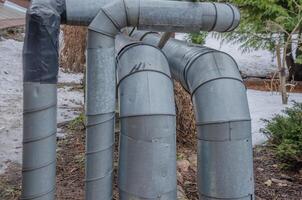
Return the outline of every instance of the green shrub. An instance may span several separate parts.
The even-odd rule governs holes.
[[[68,124],[68,128],[71,130],[84,130],[86,128],[85,123],[85,119],[86,121],[84,113],[81,113],[80,115],[73,120]]]
[[[281,160],[290,167],[294,167],[301,166],[302,162],[302,103],[294,102],[293,107],[285,109],[281,115],[277,115],[271,120],[265,120],[266,126],[263,131],[268,137],[270,142],[273,146],[277,156]]]

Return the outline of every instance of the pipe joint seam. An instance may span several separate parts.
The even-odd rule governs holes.
[[[198,139],[200,140],[218,142],[218,141],[222,142],[231,141],[245,140],[250,138],[252,136],[250,135],[251,129],[251,120],[249,119],[241,119],[243,120],[223,121],[207,123],[196,123],[197,128],[198,132]]]
[[[56,136],[57,130],[53,130],[55,131],[52,131],[48,134],[44,136],[38,136],[33,138],[29,138],[23,139],[23,144],[26,144],[40,141],[46,139],[47,139],[53,136]]]
[[[85,179],[86,184],[88,182],[94,182],[99,181],[106,178],[106,177],[111,176],[112,176],[113,172],[113,170],[111,170],[107,172],[102,176],[88,179]]]
[[[56,189],[55,186],[53,188],[45,192],[39,194],[33,195],[26,197],[21,197],[20,200],[31,200],[35,199],[40,198],[49,194],[53,192],[55,192]]]
[[[112,149],[114,145],[114,142],[112,143],[107,147],[97,150],[91,151],[86,151],[86,153],[85,153],[87,156],[93,154],[100,153],[109,149]]]
[[[192,97],[196,91],[200,87],[205,84],[216,80],[225,79],[231,79],[236,80],[243,83],[239,70],[238,66],[236,62],[233,57],[226,53],[207,48],[202,48],[200,53],[192,57],[187,63],[184,69],[183,74],[185,82],[189,89]],[[208,63],[205,67],[203,63]],[[207,76],[204,75],[207,74]]]

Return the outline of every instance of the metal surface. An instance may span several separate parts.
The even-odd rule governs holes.
[[[96,64],[88,64],[98,66],[101,70],[90,72],[88,68],[87,81],[87,107],[88,113],[93,112],[95,115],[114,112],[108,107],[113,108],[114,102],[113,96],[115,92],[115,82],[113,81],[115,65],[113,59],[115,55],[114,51],[115,47],[114,41],[115,37],[121,29],[130,26],[137,26],[143,28],[160,30],[165,31],[190,31],[202,29],[207,25],[211,25],[216,30],[215,22],[217,12],[208,13],[204,11],[207,15],[213,15],[212,19],[200,20],[202,16],[199,12],[205,8],[209,9],[207,4],[192,4],[184,2],[166,2],[160,1],[151,3],[147,1],[133,0],[126,1],[114,1],[103,6],[88,27],[90,35],[88,42],[88,46],[93,49],[97,48],[95,55],[89,51],[88,62],[96,62]],[[141,60],[137,60],[137,55],[130,56],[131,62],[135,62],[131,69],[119,71],[119,78],[118,82],[134,85],[123,88],[120,85],[120,89],[124,92],[121,96],[121,114],[122,118],[151,114],[160,116],[172,113],[171,109],[174,110],[174,104],[173,95],[167,95],[172,83],[169,84],[158,78],[158,73],[165,75],[162,71],[163,63],[155,64],[157,50],[151,56],[139,57],[139,59],[145,59],[145,63],[141,63]],[[174,172],[173,163],[167,164],[164,169],[171,167],[171,169],[161,174],[152,174],[159,173],[158,166],[151,165],[153,160],[152,155],[157,155],[161,150],[174,148],[170,143],[161,143],[152,145],[144,150],[144,145],[138,144],[128,145],[133,143],[133,138],[127,137],[121,137],[121,149],[126,149],[121,151],[120,163],[121,167],[120,186],[121,194],[126,191],[126,196],[121,198],[145,197],[148,199],[156,198],[156,195],[163,195],[162,199],[168,198],[169,200],[174,194],[174,188],[167,191],[166,189],[172,187],[171,183],[177,178],[169,174]],[[137,166],[141,176],[134,176],[134,173],[128,168],[137,168],[123,158],[132,158],[131,154],[141,150],[141,155],[150,156],[149,170],[145,165]],[[102,188],[98,188],[102,186],[91,186],[91,188],[99,187],[92,192],[87,183],[86,198],[97,198],[106,199],[110,196],[103,197],[104,193],[99,192],[104,189],[109,195],[112,185],[110,181]],[[99,175],[93,175],[87,179],[94,179],[105,175],[101,173],[103,166],[93,157],[91,162],[97,162],[98,166],[89,167],[89,161],[87,157],[87,161],[86,175],[90,173],[90,170],[98,170]],[[182,5],[191,13],[178,18],[178,12]],[[146,123],[155,124],[150,118],[150,122],[146,122],[141,125],[136,125],[137,131],[142,131]],[[235,20],[235,11],[231,9],[226,13],[225,20],[230,15]],[[88,16],[82,17],[77,13],[81,24],[90,23],[80,20],[92,18]],[[158,9],[162,12],[156,12],[154,5],[158,3],[159,9],[162,5],[166,10]],[[163,159],[174,159],[175,153],[170,149],[171,155]],[[139,71],[146,68],[152,71],[140,75]],[[72,13],[68,10],[69,6],[67,1],[67,22]],[[130,79],[126,74],[136,72]],[[161,102],[171,102],[165,105],[161,107]],[[146,180],[156,180],[158,176],[158,181],[151,181],[149,185]],[[154,81],[154,85],[148,85],[150,80]],[[95,148],[100,149],[101,144],[97,144]],[[152,173],[143,174],[145,170],[152,172]],[[137,162],[142,163],[139,156]],[[73,24],[77,18],[72,18]],[[102,84],[94,83],[99,80]],[[134,104],[141,104],[141,106],[134,106]],[[161,15],[160,21],[157,15]],[[94,112],[99,109],[102,112]],[[103,159],[101,153],[99,159]],[[102,81],[102,78],[109,82]],[[130,83],[126,82],[135,79]],[[90,54],[95,56],[90,58]],[[166,78],[170,76],[166,73]],[[164,197],[166,192],[168,197]],[[165,70],[169,70],[167,66]],[[157,87],[161,87],[160,91]]]
[[[107,17],[111,18],[116,25],[120,28],[123,28],[125,24],[136,26],[141,30],[147,30],[173,32],[182,32],[215,31],[222,32],[231,31],[238,26],[240,18],[240,14],[238,9],[230,4],[216,3],[199,3],[175,1],[133,0],[118,0],[114,1],[104,0],[90,0],[86,1],[78,0],[66,0],[67,18],[67,24],[84,25],[89,25],[100,10],[107,10]],[[121,19],[124,22],[121,24]]]
[[[198,188],[200,199],[214,200],[215,199],[254,199],[253,167],[251,133],[251,122],[245,86],[244,86],[236,63],[233,58],[226,54],[209,48],[196,45],[188,45],[183,42],[174,39],[170,39],[163,49],[169,61],[173,78],[177,80],[191,93],[195,110],[198,135]],[[148,34],[141,32],[137,32],[132,35],[150,44],[156,45],[161,38],[155,33]]]
[[[93,31],[89,30],[88,33],[87,59],[86,98],[86,114],[87,118],[86,141],[86,200],[102,199],[106,200],[112,199],[113,163],[114,139],[115,113],[115,80],[115,61],[113,56],[114,52],[114,41],[105,42],[102,35]]]
[[[60,23],[64,17],[65,5],[65,0],[59,0],[55,1],[49,0],[33,0],[27,12],[26,32],[23,53],[23,79],[24,83],[23,88],[24,109],[23,116],[23,154],[22,177],[22,190],[21,199],[26,200],[40,199],[43,200],[55,200],[56,169],[56,142],[57,120],[57,85],[56,87],[59,64],[58,61],[58,42]]]
[[[22,180],[22,195],[21,199],[27,200],[36,199],[51,200],[55,198],[56,168],[56,135],[57,123],[56,118],[57,90],[56,84],[25,83],[23,87],[24,101],[23,128],[23,151]]]
[[[22,193],[23,199],[54,199],[55,171],[56,90],[58,67],[58,41],[60,22],[79,25],[89,25],[88,38],[86,100],[87,130],[86,165],[86,200],[102,199],[107,200],[112,199],[112,183],[114,128],[115,94],[116,85],[115,78],[115,37],[123,27],[136,26],[140,29],[174,32],[188,32],[204,30],[209,31],[229,31],[235,28],[239,23],[239,10],[230,5],[226,4],[139,0],[120,0],[114,1],[90,0],[86,1],[74,0],[56,0],[34,0],[27,15],[27,30],[24,49],[24,82],[37,82],[24,85],[24,122],[23,189]],[[134,45],[123,50],[119,57],[123,67],[119,68],[119,81],[122,127],[120,165],[120,174],[119,178],[121,199],[176,199],[175,109],[173,95],[173,87],[167,61],[163,54],[157,48],[146,45]],[[195,82],[186,81],[186,76],[183,80],[189,91]],[[203,87],[196,85],[196,95]],[[223,184],[221,193],[228,196],[228,191],[224,191]],[[208,163],[215,162],[215,158],[211,158]],[[185,70],[189,80],[189,70]],[[201,194],[207,194],[207,189],[204,193],[201,189]]]
[[[148,199],[175,200],[177,191],[176,186],[176,134],[175,129],[176,125],[174,95],[173,90],[173,83],[170,77],[169,65],[166,58],[160,50],[155,47],[144,44],[136,44],[130,41],[119,53],[118,58],[118,73],[119,95],[121,126],[119,168],[119,181],[120,199]]]

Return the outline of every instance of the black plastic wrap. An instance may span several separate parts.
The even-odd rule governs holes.
[[[26,32],[23,51],[23,74],[24,82],[56,83],[57,81],[59,65],[59,42],[60,24],[65,21],[66,15],[66,9],[65,0],[33,0],[27,12],[26,19]]]

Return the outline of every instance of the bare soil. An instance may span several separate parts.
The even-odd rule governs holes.
[[[272,81],[271,79],[250,78],[249,78],[247,79],[245,79],[244,82],[247,88],[261,91],[274,91],[274,92],[278,91],[279,87],[279,80],[276,80],[278,79]],[[296,81],[289,84],[287,84],[287,91],[292,92],[298,93],[302,93],[302,82],[300,82]]]

